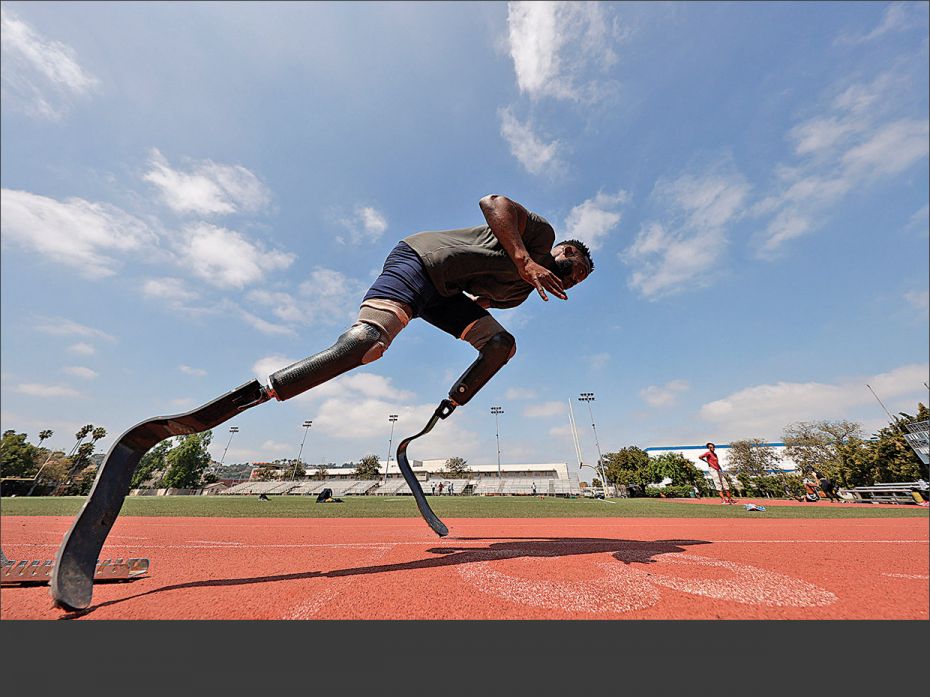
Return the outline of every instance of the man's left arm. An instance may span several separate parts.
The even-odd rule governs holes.
[[[508,198],[500,195],[489,195],[482,198],[479,203],[489,227],[515,265],[522,279],[535,288],[544,301],[548,300],[546,289],[560,299],[567,299],[562,282],[556,275],[532,259],[523,242],[523,237],[529,215],[524,207]]]

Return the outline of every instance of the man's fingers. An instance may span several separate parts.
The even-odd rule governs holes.
[[[539,294],[543,301],[548,301],[547,295],[546,294],[541,284],[537,283],[536,288]]]

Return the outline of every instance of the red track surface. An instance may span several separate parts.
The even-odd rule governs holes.
[[[116,523],[102,557],[149,557],[150,577],[127,583],[97,584],[92,609],[80,619],[848,619],[927,619],[930,612],[928,524],[926,518],[876,519],[621,519],[449,519],[451,537],[439,540],[420,519],[255,519],[121,517]],[[72,518],[67,517],[3,517],[2,544],[9,559],[51,559]],[[51,607],[47,586],[2,588],[0,610],[3,619],[53,619],[66,616]]]

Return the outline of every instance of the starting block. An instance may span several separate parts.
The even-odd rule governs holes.
[[[2,572],[0,572],[0,586],[6,586],[28,584],[49,584],[54,565],[54,560],[24,560],[18,561],[10,560],[0,551],[0,562],[2,562]],[[94,572],[94,582],[134,580],[148,575],[150,562],[148,558],[103,559],[97,562]]]

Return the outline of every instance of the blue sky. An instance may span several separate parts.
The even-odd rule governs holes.
[[[775,441],[793,420],[853,419],[872,431],[887,420],[866,386],[868,382],[892,410],[913,411],[928,372],[928,3],[384,3],[4,3],[2,7],[2,429],[56,431],[50,444],[69,449],[74,431],[87,422],[109,429],[101,448],[140,419],[189,409],[241,384],[325,348],[353,321],[362,296],[397,240],[416,231],[480,225],[479,199],[490,192],[508,195],[551,221],[559,237],[583,238],[595,252],[596,272],[564,301],[535,298],[496,316],[517,337],[517,355],[477,396],[410,450],[415,459],[462,456],[473,464],[497,462],[492,405],[503,406],[499,433],[504,462],[576,462],[567,407],[573,401],[585,462],[596,459],[589,414],[577,394],[595,392],[593,409],[601,450],[751,438]],[[399,414],[394,440],[418,431],[475,355],[471,346],[414,321],[381,360],[287,402],[266,404],[217,429],[212,452],[220,458],[232,425],[238,426],[226,463],[296,457],[306,419],[314,420],[303,456],[310,463],[387,456],[391,413]]]

